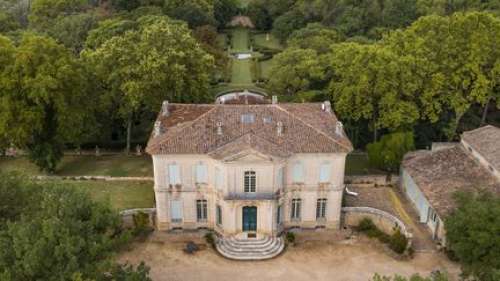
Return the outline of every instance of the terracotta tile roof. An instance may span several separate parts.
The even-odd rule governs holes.
[[[285,156],[295,153],[334,153],[338,152],[347,153],[352,151],[352,145],[342,129],[340,134],[336,133],[337,118],[333,112],[323,111],[321,103],[304,103],[302,104],[268,104],[254,105],[216,104],[204,105],[170,104],[168,108],[169,116],[165,118],[161,111],[157,120],[160,124],[162,133],[158,136],[151,136],[146,151],[150,154],[205,154],[212,153],[213,157],[223,157],[232,152],[237,153],[238,148],[245,149],[251,148],[270,155]],[[282,122],[283,130],[281,137],[277,132],[278,122]],[[243,115],[253,118],[253,122],[243,123]],[[222,134],[218,134],[217,123],[222,122]]]
[[[467,143],[482,156],[498,171],[500,171],[500,128],[489,125],[483,127],[470,131],[463,133],[462,138]]]
[[[450,213],[455,207],[453,195],[457,191],[478,191],[482,189],[486,189],[496,194],[500,195],[500,182],[483,166],[474,160],[461,144],[456,144],[454,147],[435,151],[419,151],[408,153],[403,160],[402,166],[406,172],[410,175],[429,202],[440,216],[443,217]]]

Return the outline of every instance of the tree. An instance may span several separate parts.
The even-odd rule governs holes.
[[[367,146],[368,157],[371,165],[386,171],[394,173],[398,171],[404,156],[406,153],[415,149],[413,132],[398,132],[396,133],[388,134],[383,136],[380,141],[369,144]]]
[[[292,10],[282,15],[276,19],[273,23],[273,28],[272,32],[274,36],[280,40],[281,42],[285,42],[292,33],[296,30],[305,27],[307,23],[306,23],[304,15],[300,11],[296,10]]]
[[[331,67],[334,75],[329,88],[337,112],[341,118],[354,121],[363,120],[369,121],[374,135],[373,140],[377,141],[377,133],[380,128],[386,128],[394,131],[411,128],[419,118],[419,109],[415,99],[415,92],[419,85],[414,79],[411,67],[413,62],[409,59],[405,60],[399,58],[395,53],[380,45],[362,45],[354,43],[342,43],[334,46],[331,57]]]
[[[206,100],[207,96],[210,71],[213,65],[213,57],[205,52],[191,35],[190,30],[183,24],[165,17],[149,16],[138,19],[139,29],[126,31],[123,35],[112,37],[94,50],[88,49],[83,52],[83,56],[94,69],[113,107],[118,109],[119,116],[125,121],[127,130],[127,144],[126,151],[129,152],[132,126],[134,120],[142,109],[157,111],[160,107],[162,101],[167,99],[176,102],[198,102]]]
[[[58,44],[52,38],[26,33],[22,38],[20,45],[14,49],[12,57],[6,56],[10,63],[4,68],[0,85],[0,138],[17,147],[27,150],[32,161],[43,171],[54,172],[61,157],[64,144],[68,142],[79,143],[84,135],[93,127],[93,116],[91,109],[92,98],[87,91],[87,77],[83,68],[73,56],[69,50]]]
[[[457,207],[445,220],[446,238],[448,250],[449,248],[459,260],[462,266],[462,271],[466,277],[472,277],[476,280],[489,281],[499,280],[500,276],[500,239],[498,234],[500,229],[500,198],[484,190],[478,194],[462,193],[456,194],[456,201]]]
[[[137,267],[115,265],[111,257],[117,249],[130,239],[129,233],[121,230],[121,217],[105,203],[92,201],[89,195],[78,189],[68,188],[53,182],[41,185],[24,181],[19,177],[8,175],[0,175],[0,199],[2,203],[0,211],[2,215],[6,214],[8,222],[0,224],[0,279],[8,281],[50,280],[96,280],[151,281],[147,276],[149,269],[143,264]]]
[[[448,17],[432,16],[422,17],[405,30],[393,33],[384,39],[384,44],[399,56],[415,61],[413,73],[415,78],[421,81],[418,91],[418,98],[422,108],[422,115],[433,122],[437,121],[443,113],[451,112],[452,118],[448,125],[444,130],[451,141],[456,135],[457,127],[465,113],[474,105],[487,105],[489,101],[498,97],[498,72],[500,60],[500,49],[496,46],[500,45],[500,19],[490,14],[474,12],[475,13],[458,13]]]
[[[30,26],[36,30],[43,31],[50,27],[54,23],[52,22],[60,16],[65,16],[82,11],[86,4],[86,0],[33,0],[31,7],[31,11],[29,17]]]
[[[97,24],[97,18],[94,14],[90,13],[81,13],[57,18],[52,26],[47,29],[48,34],[66,47],[73,50],[77,54],[83,49],[89,31],[93,29]]]
[[[191,28],[193,28],[204,25],[211,25],[216,26],[214,15],[214,0],[194,0],[190,1],[176,0],[169,0],[165,2],[164,9],[166,14],[173,18],[182,20],[186,21]]]
[[[268,83],[270,89],[274,92],[283,95],[292,96],[301,91],[305,91],[309,90],[311,85],[316,81],[322,80],[325,76],[325,71],[324,67],[315,50],[308,49],[289,48],[274,57],[271,73],[275,73],[271,77]]]
[[[326,27],[319,23],[310,23],[304,28],[294,31],[288,39],[287,44],[290,47],[295,47],[305,49],[311,49],[315,50],[319,54],[323,54],[329,52],[333,44],[341,42],[344,39],[342,35],[338,33],[335,29]]]
[[[84,46],[88,49],[94,50],[101,46],[105,42],[113,37],[118,36],[122,36],[126,31],[138,29],[138,24],[135,20],[131,20],[118,18],[114,18],[102,21],[101,21],[96,28],[90,31],[87,38]]]
[[[0,33],[4,33],[18,29],[20,26],[18,22],[9,14],[5,12],[1,11],[0,12]]]
[[[266,31],[272,29],[273,19],[268,9],[269,1],[256,1],[251,1],[247,8],[247,13],[256,28],[257,29]]]
[[[238,13],[238,4],[237,0],[214,0],[214,17],[217,22],[220,29],[224,28],[227,24],[232,18],[234,16]]]

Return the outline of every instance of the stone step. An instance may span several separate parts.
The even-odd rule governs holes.
[[[230,237],[226,238],[219,238],[216,244],[216,248],[222,256],[230,259],[239,260],[260,260],[269,259],[277,256],[283,251],[285,244],[283,240],[279,237],[266,237],[259,239],[247,239],[249,240],[237,239],[234,237]]]

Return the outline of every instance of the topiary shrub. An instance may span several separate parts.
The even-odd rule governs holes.
[[[205,238],[207,244],[211,245],[213,248],[215,245],[215,239],[212,232],[209,232],[204,235],[204,239]]]
[[[294,244],[296,239],[296,237],[295,233],[291,232],[287,232],[285,238],[287,243],[290,244]]]

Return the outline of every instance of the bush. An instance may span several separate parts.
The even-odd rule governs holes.
[[[389,240],[388,243],[389,247],[395,252],[399,254],[403,254],[406,249],[408,242],[407,238],[401,233],[399,229],[391,235]]]
[[[133,215],[133,219],[134,227],[133,234],[137,236],[144,236],[148,234],[153,230],[150,226],[149,214],[143,212],[139,212]]]
[[[295,233],[291,232],[287,232],[286,235],[286,242],[289,244],[294,244],[296,239],[296,237]]]
[[[215,245],[215,239],[212,232],[209,232],[204,235],[204,239],[205,238],[207,244],[211,245],[213,248]]]

